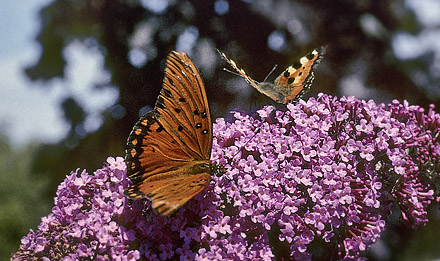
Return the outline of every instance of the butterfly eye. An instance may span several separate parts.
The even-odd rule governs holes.
[[[202,118],[206,118],[207,117],[207,113],[205,112],[202,113]]]
[[[208,130],[204,129],[202,132],[202,134],[207,134],[208,132]]]
[[[204,168],[211,168],[211,164],[207,163],[203,163],[200,165]]]
[[[196,128],[201,128],[202,126],[202,124],[201,123],[197,123],[196,126]]]

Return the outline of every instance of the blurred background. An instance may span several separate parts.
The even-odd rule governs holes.
[[[0,6],[0,260],[8,259],[17,249],[21,238],[40,223],[41,217],[50,213],[57,186],[71,170],[78,168],[92,171],[101,166],[108,156],[123,156],[126,138],[139,116],[152,108],[160,90],[166,58],[171,50],[186,51],[198,68],[204,78],[213,118],[228,116],[228,111],[235,108],[249,110],[270,102],[238,77],[221,70],[227,64],[219,58],[216,48],[225,52],[255,79],[261,82],[274,65],[278,63],[278,68],[270,79],[274,79],[286,67],[318,46],[327,45],[327,53],[315,73],[316,78],[311,90],[304,99],[322,92],[338,96],[352,95],[358,98],[387,103],[396,99],[428,108],[430,104],[440,105],[440,0],[360,0],[356,1],[338,0],[291,1],[285,0],[221,0],[211,1],[182,0],[33,0],[26,3],[12,0],[3,0]],[[365,256],[372,260],[427,260],[440,258],[439,242],[440,232],[438,204],[432,208],[430,216],[433,221],[426,227],[413,230],[404,228],[397,222],[388,228],[381,240],[372,247]]]

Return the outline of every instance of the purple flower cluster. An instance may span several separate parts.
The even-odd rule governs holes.
[[[432,106],[426,114],[420,107],[397,102],[387,105],[357,100],[353,97],[337,99],[320,93],[319,98],[288,105],[282,112],[267,105],[254,116],[235,111],[231,120],[218,118],[213,127],[214,136],[211,160],[221,166],[225,173],[215,173],[209,187],[168,218],[159,216],[152,211],[148,200],[127,201],[121,194],[128,183],[123,177],[125,167],[120,159],[109,158],[106,166],[91,176],[83,172],[79,178],[75,173],[67,177],[59,188],[53,213],[44,219],[38,230],[23,238],[21,247],[14,257],[29,256],[56,258],[63,256],[82,257],[108,257],[114,259],[137,259],[224,260],[323,259],[358,259],[361,253],[377,240],[383,230],[396,203],[403,220],[411,226],[425,225],[428,220],[426,209],[434,198],[435,182],[439,178],[440,154],[440,115],[435,113]]]
[[[135,242],[134,231],[126,230],[118,220],[118,216],[124,211],[127,200],[123,195],[123,190],[128,184],[125,174],[126,167],[122,157],[109,157],[103,169],[99,169],[91,176],[85,171],[80,172],[79,169],[67,176],[65,180],[59,185],[55,199],[55,205],[52,209],[52,213],[43,218],[36,232],[31,230],[29,234],[22,238],[19,250],[13,255],[12,260],[77,260],[82,259],[105,260],[139,260],[140,252],[131,248],[129,243]]]
[[[224,247],[219,251],[216,246],[232,246],[245,258],[267,257],[292,257],[297,260],[309,259],[358,258],[360,253],[377,240],[383,230],[391,212],[393,202],[397,202],[403,218],[413,227],[428,222],[426,209],[433,199],[434,192],[425,172],[420,169],[423,165],[430,166],[430,177],[439,177],[440,136],[440,115],[434,113],[432,106],[426,115],[422,108],[395,101],[388,106],[358,100],[352,97],[338,99],[321,93],[318,99],[311,98],[308,102],[288,105],[286,111],[275,111],[269,106],[258,112],[259,119],[236,111],[234,123],[218,118],[214,128],[215,138],[212,158],[227,169],[226,175],[214,177],[214,191],[221,206],[225,206],[224,210],[213,215],[201,216],[208,221],[202,224],[202,239],[210,245],[203,250],[204,256],[210,258],[220,255],[224,258],[231,254]],[[215,224],[222,224],[226,218],[230,232],[222,234]],[[329,251],[316,251],[316,244]]]

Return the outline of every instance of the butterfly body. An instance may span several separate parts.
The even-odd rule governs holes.
[[[289,86],[282,85],[278,85],[271,83],[265,82],[261,82],[263,83],[257,83],[256,85],[256,89],[260,92],[264,94],[269,97],[276,102],[286,104],[288,100],[287,97],[290,97],[292,92],[292,88]],[[296,90],[295,93],[297,93]]]
[[[314,79],[313,69],[319,64],[322,59],[325,52],[325,47],[321,47],[314,50],[290,66],[275,79],[274,83],[264,82],[258,82],[248,76],[244,70],[238,67],[234,61],[228,58],[224,53],[220,52],[221,56],[252,86],[260,92],[271,98],[273,100],[279,103],[286,104],[290,102],[294,102],[298,100],[309,90]]]
[[[168,57],[162,89],[153,110],[143,115],[135,125],[127,141],[126,155],[127,175],[133,183],[125,192],[126,196],[130,198],[147,198],[152,201],[152,207],[159,215],[168,215],[172,214],[197,194],[204,190],[211,180],[211,174],[215,172],[215,164],[211,163],[210,159],[212,144],[212,126],[209,108],[203,82],[197,69],[187,55],[183,53],[173,52]]]

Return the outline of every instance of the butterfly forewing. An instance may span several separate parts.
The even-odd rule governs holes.
[[[203,83],[198,71],[187,55],[183,53],[172,52],[168,57],[162,91],[157,100],[154,110],[144,115],[135,126],[128,139],[126,152],[127,174],[133,183],[124,193],[130,198],[137,198],[146,197],[152,201],[152,206],[159,215],[170,215],[205,188],[209,182],[212,169],[212,165],[209,159],[212,146],[212,128],[209,107]]]
[[[203,82],[196,68],[186,54],[174,52],[168,58],[164,81],[163,88],[156,104],[155,110],[158,115],[158,120],[166,130],[176,136],[180,145],[188,148],[188,152],[192,153],[196,159],[200,159],[209,158],[212,144],[212,133],[210,113]]]
[[[321,60],[325,51],[324,47],[316,49],[300,59],[300,60],[287,68],[284,72],[280,74],[274,82],[274,86],[284,86],[288,87],[286,92],[283,96],[282,103],[286,103],[292,100],[297,99],[304,94],[310,87],[314,79],[314,74],[313,70]]]
[[[257,88],[257,86],[256,82],[252,78],[248,76],[244,70],[239,67],[238,66],[235,62],[227,57],[226,54],[218,50],[217,50],[225,61],[231,65],[239,74],[240,75],[252,86],[255,88]]]

